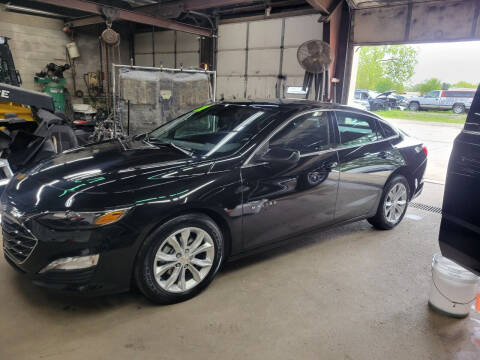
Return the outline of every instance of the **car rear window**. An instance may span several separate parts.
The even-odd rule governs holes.
[[[336,116],[338,128],[342,145],[351,146],[360,145],[379,140],[383,137],[377,130],[377,123],[375,119],[364,115],[340,111],[336,111]]]
[[[381,121],[378,121],[383,132],[386,138],[396,136],[397,134],[397,133],[393,128]]]
[[[446,91],[444,95],[444,97],[464,97],[473,98],[475,94],[475,91]]]

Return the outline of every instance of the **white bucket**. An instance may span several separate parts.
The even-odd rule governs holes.
[[[76,43],[74,42],[69,42],[71,43],[67,43],[66,45],[68,52],[70,58],[73,59],[80,57],[80,54]]]
[[[468,315],[472,304],[476,298],[478,282],[479,278],[474,274],[439,254],[435,254],[432,261],[432,281],[429,299],[429,305],[435,309],[447,315],[455,317],[464,317]]]

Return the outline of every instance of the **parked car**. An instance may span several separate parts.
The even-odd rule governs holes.
[[[408,109],[412,111],[417,111],[422,109],[449,110],[451,109],[454,113],[459,114],[463,113],[469,109],[476,91],[472,89],[451,89],[449,90],[438,90],[432,91],[422,96],[410,98],[408,106]]]
[[[394,94],[393,94],[397,100],[397,106],[402,109],[403,109],[407,108],[410,101],[410,97],[406,95]]]
[[[381,93],[376,92],[376,91],[357,89],[354,95],[354,103],[359,104],[365,106],[368,110],[372,111],[383,110],[387,110],[399,108],[397,97],[394,91],[388,91]]]
[[[443,204],[443,212],[439,239],[440,247],[442,254],[479,275],[480,275],[480,207],[479,203],[480,195],[480,86],[473,100],[464,128],[455,140],[448,167]]]
[[[399,108],[397,97],[394,91],[387,91],[380,94],[379,94],[374,98],[369,99],[370,107],[370,111],[386,110],[397,109]]]
[[[371,90],[357,89],[354,93],[354,97],[353,102],[356,104],[364,106],[367,110],[370,110],[370,99],[372,99],[379,95],[379,93]]]
[[[224,261],[265,249],[310,230],[365,219],[378,229],[392,229],[402,220],[410,200],[422,191],[427,152],[423,144],[401,132],[376,115],[349,107],[303,101],[274,101],[268,102],[225,102],[198,108],[167,123],[149,133],[125,140],[116,139],[66,152],[16,175],[7,186],[1,198],[4,253],[8,262],[41,286],[78,293],[99,294],[126,291],[134,284],[151,300],[158,303],[173,303],[193,297],[210,283]]]

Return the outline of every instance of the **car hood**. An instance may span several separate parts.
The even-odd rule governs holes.
[[[385,91],[387,92],[380,93],[380,94],[376,96],[376,98],[383,97],[387,97],[394,93],[396,91]]]
[[[98,208],[99,203],[105,208],[114,207],[135,202],[134,193],[143,189],[159,186],[165,183],[188,179],[206,174],[211,167],[212,162],[198,160],[166,146],[156,147],[141,141],[127,141],[113,140],[68,151],[38,165],[17,174],[7,186],[2,202],[15,202],[19,208],[27,211],[71,207],[75,200],[76,207],[89,208]],[[91,194],[95,194],[95,204],[91,204],[92,198]]]

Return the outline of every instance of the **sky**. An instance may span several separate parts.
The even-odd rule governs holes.
[[[462,80],[475,84],[480,82],[480,41],[468,41],[470,42],[418,44],[413,45],[418,51],[418,63],[415,70],[415,74],[411,80],[412,84],[419,83],[434,76],[443,82],[452,83],[452,84]]]

